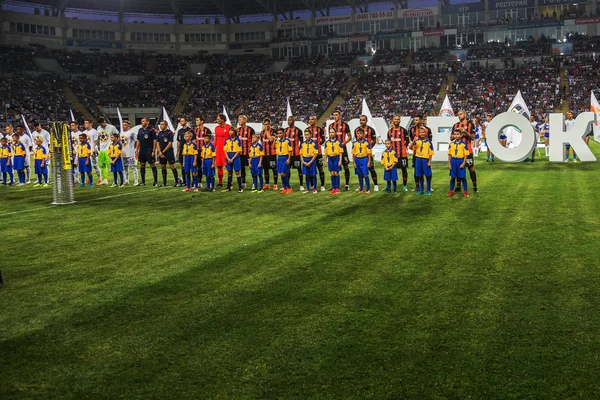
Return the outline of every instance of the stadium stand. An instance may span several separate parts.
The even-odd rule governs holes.
[[[240,114],[245,114],[252,120],[259,121],[266,117],[270,117],[275,121],[281,120],[285,117],[287,100],[289,98],[296,119],[306,121],[310,115],[320,116],[337,95],[346,83],[347,75],[340,71],[327,75],[320,72],[315,72],[308,75],[284,73],[276,75],[266,84],[261,86],[259,90],[253,93],[247,104],[240,110]]]
[[[372,117],[384,117],[389,123],[394,115],[413,115],[417,113],[428,114],[437,103],[439,90],[445,79],[445,71],[441,69],[412,69],[394,72],[377,72],[361,74],[357,79],[355,85],[349,89],[350,95],[339,108],[343,111],[345,118],[354,118],[360,116],[363,98],[367,98]]]
[[[95,80],[85,76],[79,76],[71,79],[69,85],[80,100],[93,114],[97,114],[98,107],[164,107],[169,110],[174,107],[184,87],[184,83],[173,78],[148,78],[137,81],[123,81]]]
[[[21,123],[20,115],[24,114],[28,121],[48,121],[65,120],[69,115],[70,103],[65,99],[64,90],[64,83],[57,75],[44,73],[32,74],[15,73],[1,75],[0,88],[0,94],[4,107],[0,123]]]

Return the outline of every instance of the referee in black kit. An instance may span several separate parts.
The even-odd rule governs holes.
[[[157,186],[157,169],[155,165],[155,151],[157,144],[157,137],[156,132],[153,128],[149,126],[149,120],[146,116],[141,119],[142,127],[138,130],[136,145],[136,153],[140,164],[141,174],[141,183],[137,186],[145,186],[146,163],[149,163],[152,169],[154,180],[153,186]]]

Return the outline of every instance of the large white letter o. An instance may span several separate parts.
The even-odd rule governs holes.
[[[536,138],[535,132],[529,121],[523,116],[514,112],[505,112],[495,116],[486,129],[486,136],[487,146],[494,155],[501,160],[507,162],[521,162],[530,156],[536,145]],[[520,143],[515,147],[510,149],[503,146],[499,141],[499,135],[501,131],[509,127],[516,127],[521,131],[522,139]]]

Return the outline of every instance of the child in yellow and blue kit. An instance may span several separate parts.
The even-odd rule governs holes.
[[[198,192],[197,158],[198,152],[196,143],[192,141],[192,136],[191,132],[186,132],[184,135],[185,142],[182,149],[183,169],[186,188],[182,190],[185,192],[191,192],[191,182],[193,177],[194,188],[193,191]]]
[[[215,174],[214,167],[214,163],[216,155],[215,147],[211,142],[212,138],[210,134],[205,134],[203,138],[204,142],[201,150],[202,168],[202,174],[206,177],[207,181],[207,186],[205,190],[207,192],[214,192],[215,180],[214,176]]]
[[[260,135],[256,132],[252,137],[252,144],[250,147],[248,156],[250,169],[253,181],[253,188],[252,193],[263,193],[263,170],[262,163],[264,154],[262,145],[259,141]]]
[[[341,142],[337,138],[337,134],[336,130],[332,128],[329,132],[329,139],[325,143],[325,147],[324,152],[327,158],[327,164],[331,175],[332,189],[329,193],[333,195],[340,193],[340,181],[339,172],[341,171],[343,150]]]
[[[75,166],[78,167],[78,170],[81,176],[81,182],[79,186],[81,188],[85,188],[86,177],[86,173],[89,180],[89,189],[94,187],[93,183],[92,172],[91,158],[92,152],[90,144],[88,143],[88,139],[87,135],[83,133],[79,135],[79,143],[74,151],[76,155],[76,161]]]
[[[233,175],[234,171],[237,178],[238,188],[238,192],[243,193],[241,173],[241,159],[240,155],[242,151],[242,144],[240,139],[237,134],[237,130],[232,126],[229,130],[230,137],[225,141],[224,148],[226,159],[226,167],[228,174],[228,181],[227,188],[221,191],[226,192],[231,192]]]
[[[20,138],[18,134],[12,134],[12,141],[13,165],[13,169],[17,171],[18,178],[19,182],[17,186],[25,186],[25,171],[24,173],[25,165],[25,158],[27,154],[27,151],[24,144],[20,142]]]
[[[108,157],[110,158],[111,170],[113,174],[113,179],[114,181],[111,187],[117,187],[117,176],[119,176],[120,182],[119,186],[123,187],[123,169],[122,150],[122,146],[120,142],[119,134],[113,133],[110,138],[111,138],[111,143],[108,149]]]
[[[419,190],[416,195],[424,195],[424,177],[427,181],[427,187],[426,196],[431,196],[431,183],[432,177],[431,162],[434,151],[432,142],[428,138],[428,134],[426,129],[422,127],[419,131],[419,138],[413,142],[412,148],[415,155],[415,175],[419,181]]]
[[[37,176],[38,180],[37,184],[34,185],[34,187],[48,187],[48,176],[47,157],[47,153],[46,148],[42,145],[43,141],[41,137],[37,136],[35,140],[36,146],[34,150],[34,171]]]
[[[456,179],[460,179],[462,181],[464,193],[463,192],[464,197],[469,197],[467,188],[466,169],[467,158],[469,154],[467,145],[461,140],[463,131],[458,129],[452,133],[452,141],[449,145],[448,154],[448,163],[450,179],[450,190],[446,197],[454,196],[454,192]]]
[[[391,193],[391,186],[393,183],[393,193],[397,195],[397,182],[398,178],[397,167],[398,159],[395,151],[392,147],[392,142],[389,138],[385,142],[386,149],[382,153],[381,162],[384,168],[384,180],[388,183],[384,193]]]
[[[307,128],[304,132],[304,140],[301,145],[300,154],[302,165],[302,174],[307,177],[306,180],[307,185],[305,193],[310,193],[312,188],[312,193],[317,195],[316,184],[316,174],[317,170],[316,159],[318,154],[319,154],[316,143],[312,139],[312,132]]]
[[[281,176],[283,188],[280,193],[283,194],[288,194],[293,192],[290,183],[290,169],[291,157],[293,150],[290,140],[285,137],[285,130],[280,127],[277,131],[278,138],[275,143],[274,142],[277,156],[277,173]]]
[[[353,160],[355,171],[359,178],[359,185],[360,187],[359,194],[370,194],[370,189],[369,170],[371,166],[371,147],[368,141],[364,137],[364,129],[360,127],[356,129],[357,140],[353,145],[352,150]]]
[[[0,172],[2,172],[3,181],[3,185],[14,185],[14,179],[13,170],[11,162],[12,153],[12,149],[10,145],[8,145],[8,139],[4,136],[0,141]],[[10,183],[7,183],[7,179],[8,175],[10,178]]]

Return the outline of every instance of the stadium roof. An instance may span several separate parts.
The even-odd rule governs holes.
[[[69,8],[126,13],[172,14],[178,17],[185,15],[223,15],[229,18],[237,16],[262,14],[279,15],[281,19],[288,19],[291,11],[297,11],[314,10],[325,15],[328,8],[346,6],[355,8],[360,12],[367,11],[365,6],[369,3],[382,3],[382,1],[358,0],[19,0],[24,2],[49,6],[62,10]],[[388,3],[393,4],[394,0]]]

